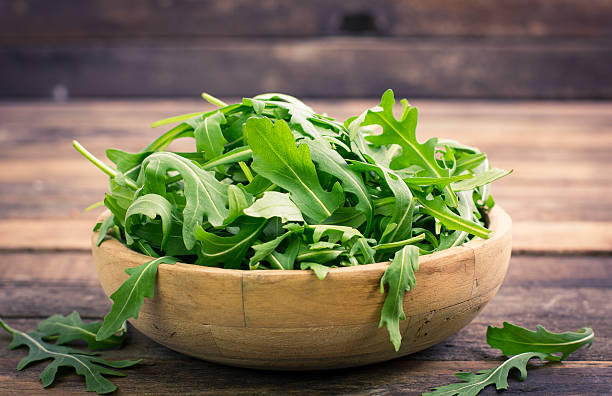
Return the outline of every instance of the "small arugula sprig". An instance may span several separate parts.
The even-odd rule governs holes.
[[[392,112],[396,101],[392,90],[383,93],[380,103],[343,123],[316,112],[296,98],[281,94],[262,94],[235,104],[227,104],[207,94],[202,97],[220,108],[210,111],[180,115],[156,122],[153,126],[177,124],[139,152],[131,153],[109,148],[106,153],[114,167],[95,157],[76,141],[73,147],[110,177],[110,190],[102,201],[112,214],[97,225],[99,246],[109,233],[130,248],[154,258],[137,269],[129,270],[130,278],[111,296],[114,304],[96,338],[100,342],[111,335],[124,320],[137,316],[144,297],[151,297],[160,257],[197,265],[249,270],[282,270],[307,269],[323,280],[331,268],[391,261],[381,281],[381,290],[388,293],[381,312],[380,326],[386,325],[395,350],[401,347],[399,320],[404,319],[403,306],[404,294],[414,286],[419,256],[462,244],[474,237],[488,238],[485,212],[495,205],[487,185],[511,172],[490,168],[486,155],[477,149],[449,140],[434,138],[420,144],[416,137],[417,110],[402,99],[402,115],[397,119]],[[185,138],[193,140],[193,152],[179,152],[170,150],[172,141]],[[145,277],[133,278],[143,267]]]
[[[499,349],[509,358],[495,368],[491,369],[478,371],[477,373],[459,372],[454,375],[464,382],[432,388],[433,392],[426,393],[422,395],[451,396],[455,395],[464,396],[475,396],[488,385],[495,385],[497,390],[507,389],[509,372],[514,368],[518,369],[520,373],[519,380],[524,381],[527,376],[527,364],[531,358],[535,358],[549,362],[558,362],[567,358],[571,353],[584,346],[591,346],[594,338],[594,331],[590,328],[583,328],[575,332],[551,333],[539,324],[535,332],[504,321],[503,328],[489,326],[487,330],[487,343],[493,348]]]
[[[134,361],[130,360],[112,361],[104,359],[94,352],[89,352],[62,345],[77,340],[84,340],[91,349],[105,349],[117,347],[123,342],[125,334],[113,335],[102,342],[95,341],[95,334],[101,326],[101,322],[83,323],[77,312],[73,312],[70,316],[54,315],[40,322],[37,331],[29,333],[13,328],[0,318],[0,326],[13,337],[8,349],[13,349],[23,346],[29,347],[29,354],[19,362],[17,369],[22,370],[32,363],[45,360],[52,359],[50,363],[45,367],[40,376],[43,387],[49,387],[54,381],[59,367],[65,366],[74,368],[77,374],[85,377],[87,391],[92,391],[102,394],[110,393],[116,390],[117,386],[103,376],[124,376],[124,374],[110,368],[119,369],[126,368],[138,364],[141,360]],[[55,343],[48,342],[55,339]]]

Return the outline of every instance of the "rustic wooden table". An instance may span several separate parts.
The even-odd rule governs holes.
[[[527,102],[441,102],[416,100],[421,116],[418,132],[421,139],[434,135],[448,137],[479,147],[488,153],[494,167],[515,168],[515,172],[492,188],[497,202],[508,210],[514,221],[514,245],[510,271],[498,295],[470,325],[440,344],[411,356],[372,366],[324,372],[268,372],[226,367],[190,358],[157,345],[132,328],[125,348],[107,353],[110,358],[144,358],[144,363],[127,371],[128,377],[113,379],[122,394],[268,394],[353,393],[357,394],[422,393],[432,386],[453,382],[453,373],[460,370],[474,371],[495,366],[502,357],[485,344],[485,326],[510,321],[533,329],[538,323],[557,331],[593,326],[597,337],[591,349],[579,351],[564,363],[531,370],[526,382],[511,381],[509,395],[527,391],[533,394],[611,394],[612,386],[612,104],[608,102],[585,103]],[[100,319],[111,306],[98,283],[89,251],[89,234],[97,213],[85,213],[83,209],[101,198],[108,185],[105,176],[79,156],[71,147],[71,139],[76,138],[98,156],[109,146],[133,151],[142,147],[157,133],[146,126],[156,118],[203,109],[204,104],[194,101],[77,101],[65,103],[31,102],[0,102],[0,315],[15,327],[33,330],[38,320],[49,315],[77,310],[87,319]],[[14,369],[26,350],[8,353],[9,337],[0,333],[0,394],[44,394],[39,381],[40,366],[19,372]],[[371,101],[313,101],[312,106],[342,119],[376,103]],[[62,375],[48,393],[61,394],[84,394],[82,380],[73,375]],[[483,393],[494,394],[492,388]]]

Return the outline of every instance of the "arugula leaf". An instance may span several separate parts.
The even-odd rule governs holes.
[[[330,268],[324,265],[313,262],[301,262],[300,265],[300,269],[305,270],[311,269],[313,272],[319,280],[323,280],[326,277],[330,270]]]
[[[397,351],[401,348],[401,336],[399,326],[399,320],[405,320],[405,315],[403,307],[404,294],[415,286],[416,280],[414,272],[418,270],[418,261],[419,251],[417,247],[408,245],[396,252],[394,257],[381,279],[380,283],[381,293],[385,293],[385,284],[388,285],[388,289],[381,313],[381,319],[378,327],[386,325],[391,341]]]
[[[561,360],[566,359],[568,355],[585,345],[591,346],[594,338],[594,333],[592,329],[587,327],[574,332],[552,333],[539,324],[534,332],[519,326],[504,321],[502,328],[498,328],[489,326],[487,330],[487,343],[493,348],[500,349],[504,355],[508,356],[528,352],[537,352],[549,354],[562,354]]]
[[[262,231],[266,223],[266,219],[248,217],[244,216],[239,224],[240,230],[236,235],[224,237],[206,231],[199,225],[195,231],[195,238],[201,242],[200,252],[196,263],[200,265],[214,266],[220,263],[224,263],[224,268],[232,268],[237,269],[244,258],[245,253]]]
[[[203,151],[206,160],[211,160],[223,154],[224,146],[227,142],[223,135],[221,128],[221,124],[227,123],[223,113],[217,110],[217,112],[204,118],[197,126],[194,130],[194,135],[196,143],[196,147],[197,151]]]
[[[225,221],[225,224],[231,224],[234,220],[243,215],[243,210],[251,206],[254,200],[253,196],[247,192],[243,190],[242,186],[232,185],[228,185],[228,200],[229,214]]]
[[[65,366],[74,368],[77,374],[85,377],[87,391],[94,391],[100,394],[110,393],[118,389],[113,383],[104,377],[105,375],[124,376],[124,374],[109,368],[126,368],[138,364],[141,360],[133,361],[128,360],[118,361],[108,361],[92,353],[88,353],[77,349],[45,342],[40,334],[35,332],[28,333],[9,327],[0,317],[0,326],[13,337],[12,341],[9,346],[10,350],[26,345],[29,349],[29,354],[18,363],[17,370],[22,370],[32,363],[45,360],[52,359],[42,372],[40,376],[43,387],[49,387],[54,381],[59,367]]]
[[[443,225],[452,230],[456,230],[465,231],[482,238],[488,238],[490,231],[484,227],[474,222],[465,219],[451,211],[446,205],[441,197],[437,196],[431,200],[426,199],[423,195],[416,194],[415,196],[418,201],[423,207],[424,211],[430,214],[440,221]]]
[[[94,229],[94,231],[99,231],[99,235],[96,244],[96,246],[100,246],[101,244],[104,240],[109,230],[115,225],[114,221],[115,217],[112,213],[111,215],[105,218],[102,223],[98,223],[99,227],[98,230]]]
[[[377,173],[382,177],[386,184],[392,192],[395,198],[395,207],[392,215],[390,221],[397,225],[390,233],[385,234],[385,238],[381,237],[380,243],[391,242],[405,238],[411,235],[414,205],[412,193],[404,181],[393,171],[381,165],[370,164],[352,161],[352,168],[364,171],[371,171]]]
[[[144,302],[144,297],[153,298],[156,277],[159,264],[173,264],[179,261],[175,258],[167,256],[163,256],[149,261],[137,267],[125,269],[129,277],[110,297],[113,302],[111,310],[105,317],[103,324],[96,336],[96,340],[100,341],[109,338],[119,330],[127,319],[131,317],[136,318]]]
[[[454,375],[464,382],[432,388],[433,392],[424,393],[423,395],[449,396],[458,395],[463,396],[476,395],[488,385],[495,385],[497,390],[508,389],[508,377],[511,369],[516,368],[521,372],[519,378],[522,382],[527,376],[527,364],[530,359],[535,358],[542,360],[548,359],[548,355],[544,353],[532,352],[527,352],[511,357],[494,369],[478,371],[476,374],[469,372],[459,372]]]
[[[371,135],[364,138],[377,146],[397,144],[402,148],[401,155],[394,158],[391,162],[391,169],[404,168],[414,164],[418,165],[431,176],[438,178],[451,176],[449,170],[441,167],[437,162],[435,156],[435,151],[437,144],[437,138],[430,139],[422,145],[416,140],[417,109],[409,106],[408,102],[403,98],[402,102],[402,115],[398,121],[393,114],[393,107],[395,103],[394,95],[392,90],[386,90],[382,97],[380,105],[369,110],[362,125],[380,125],[383,129],[383,133],[379,135]],[[457,199],[450,186],[445,186],[444,191],[448,201],[453,207],[457,205]]]
[[[252,150],[248,147],[239,147],[218,156],[214,158],[202,165],[202,169],[206,170],[210,170],[215,168],[221,165],[226,165],[248,160],[252,157]]]
[[[357,263],[364,264],[371,264],[376,262],[374,257],[375,251],[370,245],[369,241],[364,238],[358,238],[355,242],[351,248],[350,254],[354,257],[357,253],[362,256],[362,260]]]
[[[177,171],[182,176],[184,184],[184,193],[186,200],[186,205],[183,211],[183,235],[186,247],[190,249],[195,245],[194,229],[202,223],[202,218],[205,214],[209,223],[216,227],[222,225],[225,219],[229,214],[229,210],[226,206],[228,185],[217,181],[213,173],[201,169],[191,162],[175,154],[164,152],[159,152],[148,157],[143,163],[143,169],[139,177],[139,182],[144,182],[145,190],[164,196],[166,192],[165,177],[168,170]]]
[[[268,118],[249,118],[245,125],[245,131],[249,145],[253,151],[253,159],[252,168],[275,184],[289,191],[292,199],[306,216],[312,219],[315,223],[319,223],[326,219],[344,200],[342,189],[337,182],[331,192],[326,192],[321,186],[314,165],[311,160],[310,153],[307,145],[303,144],[296,148],[296,144],[290,129],[284,121],[278,120],[274,125]]]
[[[250,206],[242,211],[247,215],[253,217],[259,217],[266,218],[279,217],[283,223],[291,221],[298,222],[304,222],[301,211],[290,198],[289,194],[272,191],[265,191],[263,197],[257,200]]]
[[[318,166],[320,170],[338,178],[345,192],[354,193],[358,201],[356,208],[365,214],[366,218],[366,235],[369,231],[373,216],[373,204],[370,198],[366,187],[359,174],[350,169],[343,157],[336,151],[331,148],[327,142],[321,139],[317,140],[304,139],[303,141],[310,149],[312,160]]]
[[[255,253],[251,258],[249,262],[249,267],[253,269],[257,268],[257,264],[261,261],[267,261],[277,269],[292,269],[296,257],[300,246],[300,240],[296,238],[288,247],[284,254],[277,252],[276,250],[285,239],[293,235],[302,233],[304,229],[302,226],[288,231],[281,235],[267,242],[254,245],[251,246]]]
[[[121,331],[120,334],[115,334],[108,338],[100,341],[96,340],[96,335],[102,324],[98,321],[85,324],[82,320],[78,312],[74,311],[69,316],[58,315],[54,315],[42,321],[38,325],[38,331],[42,339],[55,339],[55,345],[62,345],[77,340],[82,340],[87,343],[88,349],[95,350],[100,350],[114,348],[121,346],[125,338],[125,331]]]
[[[478,174],[471,178],[466,180],[458,181],[452,184],[453,191],[469,191],[481,186],[486,185],[507,175],[513,172],[510,170],[505,170],[493,168],[482,173]]]
[[[319,242],[323,237],[327,236],[329,242],[335,243],[339,241],[345,243],[357,237],[364,237],[357,229],[350,227],[345,226],[329,225],[321,224],[319,225],[315,225],[309,226],[313,231],[313,242]]]
[[[329,217],[322,224],[345,226],[353,228],[358,228],[367,221],[366,217],[362,212],[358,210],[354,207],[340,207]]]
[[[164,249],[168,240],[172,223],[172,214],[173,206],[168,200],[161,196],[156,194],[147,194],[136,199],[129,207],[126,212],[125,221],[126,240],[129,245],[133,244],[134,240],[130,234],[132,223],[132,216],[137,215],[144,215],[154,220],[159,214],[162,224],[162,233],[161,248]]]

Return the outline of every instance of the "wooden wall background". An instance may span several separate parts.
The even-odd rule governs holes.
[[[612,0],[427,0],[354,0],[208,0],[0,0],[0,97],[85,97],[196,96],[203,90],[222,96],[243,96],[265,91],[282,91],[309,97],[372,97],[391,86],[405,97],[470,98],[612,99]]]

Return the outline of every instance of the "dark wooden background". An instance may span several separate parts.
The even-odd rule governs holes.
[[[468,98],[595,99],[612,98],[612,0],[428,0],[343,1],[339,0],[212,0],[206,1],[184,0],[0,0],[0,97],[107,97],[196,96],[203,90],[222,96],[245,96],[264,91],[284,91],[298,96],[317,97],[374,97],[390,86],[406,97]]]

